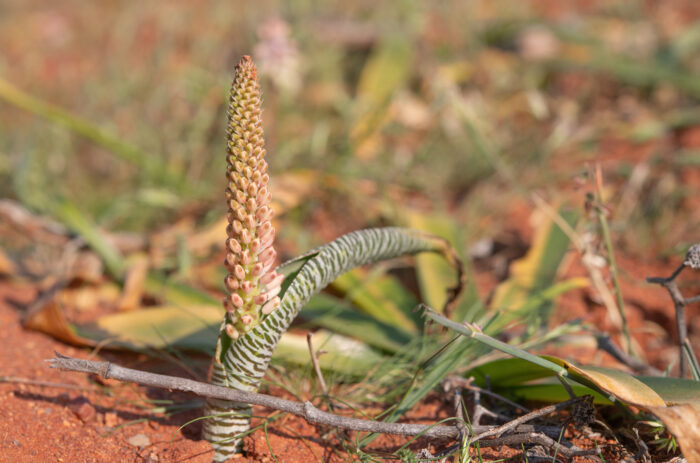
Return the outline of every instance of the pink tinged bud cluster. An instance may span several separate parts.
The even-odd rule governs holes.
[[[273,245],[275,231],[272,225],[271,195],[268,187],[269,177],[267,173],[261,116],[261,100],[256,68],[247,55],[238,63],[232,87],[229,109],[227,172],[228,184],[226,191],[228,218],[225,265],[228,271],[224,282],[229,294],[224,301],[228,316],[225,329],[228,336],[234,339],[258,325],[261,316],[273,312],[280,305],[279,292],[284,277],[274,271],[276,255]]]

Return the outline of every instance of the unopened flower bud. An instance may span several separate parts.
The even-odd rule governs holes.
[[[243,243],[244,244],[248,245],[251,241],[252,238],[250,233],[249,230],[245,229],[243,229],[241,233],[241,240]]]
[[[256,263],[251,270],[251,275],[256,277],[261,275],[263,271],[263,265],[260,263]]]
[[[246,202],[246,208],[248,212],[252,214],[255,210],[257,206],[256,200],[252,198],[248,198]]]
[[[227,240],[227,247],[231,253],[240,253],[242,248],[241,247],[239,242],[234,238],[230,238],[228,239]]]
[[[263,251],[259,254],[259,258],[263,265],[271,261],[273,261],[276,256],[276,252],[273,247],[268,247]]]
[[[225,277],[224,282],[226,287],[229,292],[232,292],[238,290],[240,286],[239,280],[234,277],[234,276],[229,274]]]
[[[244,280],[245,278],[245,272],[243,268],[240,264],[239,264],[235,266],[233,270],[233,274],[236,278],[240,280]]]
[[[275,296],[275,297],[268,301],[262,308],[262,313],[266,315],[271,313],[275,310],[280,306],[280,298]]]
[[[236,340],[240,336],[238,332],[233,325],[229,324],[226,324],[225,329],[226,333],[231,339]]]
[[[231,225],[231,227],[233,231],[236,235],[239,235],[243,229],[243,224],[238,220],[234,220]]]
[[[240,295],[237,293],[231,293],[229,296],[229,300],[234,307],[239,308],[243,306],[244,302]]]
[[[227,253],[225,257],[225,264],[228,269],[234,268],[238,262],[238,259],[234,253]]]

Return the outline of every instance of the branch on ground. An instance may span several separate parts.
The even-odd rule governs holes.
[[[674,304],[679,345],[680,367],[680,378],[686,378],[688,371],[688,359],[692,362],[695,369],[699,369],[698,362],[692,349],[684,349],[684,344],[687,343],[688,333],[685,311],[685,307],[689,304],[700,301],[700,296],[696,296],[691,298],[685,298],[681,292],[675,280],[678,275],[687,267],[696,270],[700,269],[700,243],[696,243],[690,247],[682,264],[668,277],[647,277],[646,282],[661,285],[667,290]],[[684,354],[684,352],[688,355],[689,359]]]
[[[341,416],[321,411],[308,401],[304,402],[293,401],[264,394],[241,391],[178,377],[156,374],[127,368],[108,362],[78,359],[58,354],[52,359],[47,360],[52,368],[64,370],[98,374],[107,379],[113,379],[166,389],[171,389],[194,393],[198,396],[247,403],[294,414],[302,417],[311,424],[323,425],[358,431],[409,436],[456,439],[460,437],[460,429],[456,426],[391,423]],[[532,444],[551,443],[550,447],[563,456],[568,457],[597,454],[597,450],[584,450],[575,446],[567,447],[546,436],[550,434],[558,434],[561,430],[557,427],[519,424],[511,429],[513,434],[495,439],[480,441],[479,445],[486,447],[502,445],[506,442],[530,443],[528,436],[533,436]],[[475,426],[470,430],[474,434],[485,433],[498,428],[494,426]]]

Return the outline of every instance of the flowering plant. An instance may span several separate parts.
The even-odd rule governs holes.
[[[228,110],[227,153],[227,189],[228,219],[225,266],[229,272],[224,281],[228,294],[223,303],[226,309],[214,359],[211,380],[215,384],[247,391],[257,391],[277,342],[312,295],[322,290],[339,275],[356,267],[399,256],[424,252],[440,252],[459,269],[460,263],[445,240],[416,230],[391,227],[361,230],[350,233],[275,268],[274,229],[271,223],[272,214],[261,115],[261,97],[256,68],[249,56],[244,56],[238,64],[232,85]],[[215,461],[223,461],[240,449],[240,435],[250,429],[251,406],[247,404],[208,398],[203,436],[215,447]]]

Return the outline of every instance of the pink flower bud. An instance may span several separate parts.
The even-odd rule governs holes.
[[[231,253],[227,253],[225,257],[225,264],[228,269],[234,268],[237,263],[238,260],[236,254]]]
[[[282,274],[276,274],[276,276],[273,281],[266,285],[269,288],[276,287],[280,287],[286,277]]]
[[[273,282],[278,275],[274,271],[272,272],[267,273],[260,278],[260,284],[264,286],[268,286],[269,284]]]
[[[256,200],[252,198],[248,198],[246,202],[246,208],[248,212],[252,214],[255,210],[257,206]]]
[[[269,202],[268,198],[269,194],[269,191],[267,187],[262,187],[259,191],[256,198],[258,204],[268,204]]]
[[[253,198],[255,198],[257,197],[258,189],[257,184],[253,183],[252,183],[248,186],[247,190],[248,194]]]
[[[240,295],[236,293],[231,293],[229,296],[229,300],[232,305],[237,308],[239,308],[243,306],[244,302]]]
[[[266,315],[269,314],[275,310],[279,307],[281,302],[279,297],[275,297],[267,302],[262,308],[262,313]]]
[[[228,168],[227,173],[229,178],[237,185],[239,184],[241,177],[239,173],[234,170]],[[234,184],[234,188],[231,188],[231,192],[235,191],[235,186]]]
[[[239,235],[243,229],[243,224],[238,220],[234,220],[231,225],[232,227],[233,232],[237,235]]]
[[[264,206],[260,208],[259,208],[257,212],[256,213],[256,217],[259,222],[263,222],[267,221],[271,218],[272,212],[271,214],[271,210],[268,206]]]
[[[263,270],[263,265],[260,263],[256,263],[251,270],[251,274],[252,276],[257,277],[261,275]]]
[[[261,275],[263,275],[267,274],[271,271],[273,270],[274,260],[272,260],[270,261],[265,263],[261,263],[263,264],[263,269],[261,273]]]
[[[241,247],[239,242],[234,238],[229,238],[226,243],[228,248],[230,252],[235,253],[237,254],[241,252]]]
[[[268,291],[266,291],[265,295],[268,300],[273,297],[277,295],[280,292],[281,288],[278,284],[277,286],[270,287]]]
[[[261,243],[260,244],[260,249],[265,249],[269,247],[272,243],[274,239],[274,228],[272,228],[269,232],[260,238]]]
[[[237,190],[235,194],[236,200],[241,206],[245,204],[247,198],[246,197],[245,193],[241,190]]]
[[[268,247],[259,254],[259,258],[261,263],[265,265],[270,262],[274,261],[274,260],[276,256],[276,252],[273,247]]]
[[[231,339],[236,340],[240,336],[238,332],[233,325],[229,324],[226,324],[225,329],[226,333]]]
[[[270,230],[274,230],[270,222],[264,222],[266,223],[262,223],[257,229],[257,232],[259,236],[263,236],[264,234],[269,232]]]
[[[245,272],[242,266],[240,265],[236,265],[233,270],[234,275],[237,279],[242,280],[245,278]]]
[[[224,282],[227,289],[230,292],[236,291],[239,287],[239,280],[237,280],[234,276],[229,274],[225,277]]]
[[[248,214],[246,218],[245,225],[247,229],[251,230],[255,229],[256,223],[256,221],[253,215],[254,214]]]
[[[243,229],[240,234],[241,239],[242,243],[246,245],[249,244],[251,240],[251,236],[249,231],[247,230],[249,229]]]

